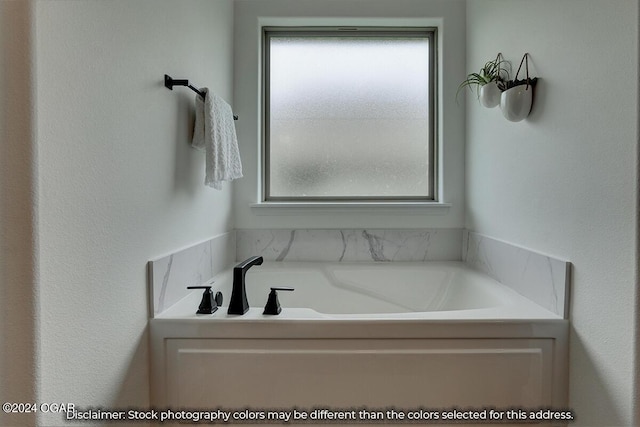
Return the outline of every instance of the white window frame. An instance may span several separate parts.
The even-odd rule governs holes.
[[[366,206],[383,207],[398,206],[413,207],[436,206],[449,206],[439,202],[440,187],[438,180],[439,176],[438,133],[438,84],[438,27],[321,27],[307,26],[299,27],[265,26],[262,29],[262,63],[261,76],[262,88],[261,171],[260,178],[261,188],[258,206],[271,207],[321,207],[344,208]],[[268,144],[269,128],[269,90],[268,81],[269,59],[269,36],[289,34],[303,35],[342,35],[347,34],[351,36],[366,35],[416,34],[427,35],[430,41],[429,58],[430,73],[429,90],[429,128],[430,132],[427,143],[429,144],[429,195],[422,197],[327,197],[272,197],[268,194],[269,186],[269,148]]]

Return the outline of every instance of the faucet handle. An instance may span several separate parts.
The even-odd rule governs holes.
[[[269,294],[268,299],[263,312],[263,315],[278,315],[282,310],[278,299],[277,292],[278,290],[283,291],[294,291],[294,288],[290,287],[270,287],[271,290]]]
[[[212,314],[216,312],[218,308],[222,303],[223,299],[222,293],[218,291],[215,296],[211,290],[211,286],[188,286],[187,289],[204,289],[201,302],[198,309],[196,313],[199,314]]]

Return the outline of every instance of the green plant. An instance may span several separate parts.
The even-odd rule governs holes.
[[[456,99],[457,99],[459,92],[467,86],[471,91],[475,85],[476,96],[479,97],[481,87],[491,82],[495,82],[500,90],[504,90],[506,87],[506,83],[509,79],[509,75],[510,63],[502,58],[502,54],[499,52],[495,60],[489,61],[482,67],[479,73],[470,73],[465,80],[460,84],[456,93]]]

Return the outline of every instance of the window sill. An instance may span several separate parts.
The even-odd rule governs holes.
[[[359,213],[371,213],[403,215],[447,214],[451,206],[449,203],[431,202],[397,202],[392,202],[264,202],[251,204],[250,207],[255,214],[260,215],[306,214]]]

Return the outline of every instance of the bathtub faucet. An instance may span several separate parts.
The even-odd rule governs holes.
[[[247,312],[249,308],[249,305],[246,294],[245,281],[245,274],[253,265],[261,265],[264,259],[260,256],[255,256],[247,259],[234,267],[232,293],[228,309],[228,314],[232,314],[241,315]]]

